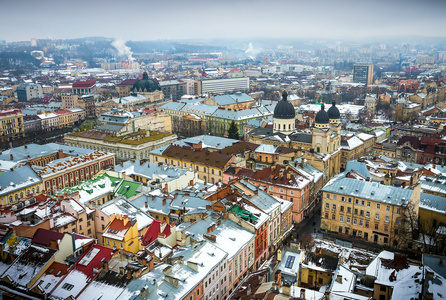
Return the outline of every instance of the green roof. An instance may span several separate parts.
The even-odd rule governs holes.
[[[253,214],[252,213],[245,210],[236,205],[235,205],[228,211],[236,213],[234,214],[244,220],[255,224],[258,220],[258,217],[257,217]]]
[[[140,193],[136,190],[141,186],[141,183],[125,180],[123,180],[118,189],[116,192],[116,194],[126,196],[124,197],[129,198]]]

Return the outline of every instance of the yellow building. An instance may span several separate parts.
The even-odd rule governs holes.
[[[21,200],[25,199],[28,195],[32,195],[40,193],[43,189],[43,182],[30,166],[26,165],[21,167],[4,172],[0,173],[0,204],[3,208],[3,206],[11,205],[15,204]]]
[[[323,253],[316,253],[306,252],[302,264],[300,279],[300,286],[305,287],[313,288],[317,288],[331,283],[333,274],[336,270],[338,261],[337,257],[333,257],[327,254]]]
[[[102,235],[103,239],[103,245],[110,247],[127,251],[135,253],[142,249],[139,238],[138,231],[137,222],[136,218],[129,218],[128,216],[112,215],[110,218],[110,223],[105,229]]]
[[[20,109],[13,109],[12,110],[0,111],[0,124],[1,122],[0,131],[0,142],[5,142],[12,140],[16,138],[23,137],[25,136],[24,132],[24,128],[23,115]]]
[[[419,212],[420,220],[420,232],[427,234],[427,235],[435,237],[439,235],[446,235],[444,228],[446,228],[446,202],[444,197],[436,195],[425,193],[421,193],[420,200]]]
[[[74,125],[74,120],[73,116],[74,114],[69,110],[60,110],[55,112],[58,116],[59,120],[59,128],[64,128],[69,127]]]
[[[401,188],[368,181],[361,180],[344,177],[339,177],[338,179],[331,182],[322,189],[322,210],[321,229],[344,235],[354,236],[361,239],[379,244],[397,246],[406,244],[411,232],[411,225],[409,221],[415,222],[418,218],[418,208],[420,200],[421,185],[418,184],[411,189],[407,188]]]

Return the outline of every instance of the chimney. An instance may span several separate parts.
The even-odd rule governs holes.
[[[194,185],[194,181],[192,180],[190,180],[189,185],[192,186]]]
[[[64,158],[64,154],[62,149],[59,149],[58,152],[58,159]]]
[[[13,154],[10,154],[10,160],[13,161]]]
[[[145,201],[145,207],[147,210],[148,206],[148,201]]]
[[[129,279],[132,277],[132,273],[131,270],[127,270],[126,274],[127,272],[127,274],[126,278]]]
[[[123,166],[123,162],[121,160],[120,165],[122,168]]]
[[[301,299],[305,299],[305,289],[301,288],[300,293],[300,297]]]
[[[281,285],[281,270],[277,270],[275,273],[274,278],[275,283],[280,287]]]
[[[225,212],[223,215],[223,217],[225,220],[228,219],[228,212]]]
[[[27,145],[25,145],[24,148],[27,149]]]
[[[101,262],[102,262],[102,268],[105,270],[109,270],[109,265],[108,261],[105,260],[105,257],[104,257]]]
[[[168,197],[164,196],[162,203],[163,206],[166,205],[166,198]]]

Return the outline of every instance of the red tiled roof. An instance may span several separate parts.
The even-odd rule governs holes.
[[[161,222],[157,220],[154,220],[149,227],[141,242],[143,246],[145,246],[149,245],[155,241],[156,241],[160,233],[162,233],[165,237],[169,236],[171,234],[170,225],[171,224],[166,224],[166,225],[163,231],[161,232]]]
[[[81,272],[85,274],[90,278],[94,277],[93,276],[93,269],[96,268],[101,268],[102,266],[102,261],[109,261],[112,256],[113,252],[113,249],[103,246],[98,245],[96,244],[89,248],[89,250],[84,253],[78,260],[76,264],[76,269]],[[90,254],[90,250],[94,248],[101,250],[91,259],[87,266],[79,264],[80,261],[88,254]]]
[[[19,109],[10,109],[12,110],[0,111],[0,116],[3,116],[17,114],[21,113],[23,112]]]
[[[59,110],[54,112],[59,115],[65,114],[68,114],[73,113],[69,110]]]
[[[89,79],[85,81],[78,81],[73,83],[72,87],[75,88],[89,88],[94,86],[96,82],[94,80],[90,79]]]
[[[124,221],[121,219],[115,218],[111,223],[107,229],[108,232],[110,229],[114,229],[119,231],[128,230],[131,226],[131,222],[129,219],[128,222],[127,221],[126,225],[124,225]]]
[[[41,228],[39,228],[34,235],[32,241],[33,243],[37,243],[43,245],[49,246],[51,241],[57,241],[62,239],[65,234]],[[76,234],[74,234],[76,240],[81,239],[89,239],[89,237],[84,236]]]
[[[49,274],[59,277],[66,275],[68,273],[68,269],[70,266],[68,265],[56,262],[53,262],[46,271],[45,274]],[[57,273],[60,271],[61,271],[59,274]]]
[[[412,146],[413,148],[418,149],[420,145],[420,142],[417,137],[411,136],[405,136],[401,137],[397,144],[398,145],[402,145],[406,142],[409,142]]]
[[[138,79],[137,79],[126,79],[124,80],[117,85],[120,86],[131,86],[129,85],[134,86],[132,85],[138,81]]]
[[[51,241],[54,241],[61,240],[65,234],[57,232],[41,228],[39,228],[35,233],[32,239],[32,243],[37,243],[43,245],[49,246]]]

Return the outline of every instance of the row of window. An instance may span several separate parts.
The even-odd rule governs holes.
[[[367,207],[371,207],[371,203],[372,202],[363,200],[355,199],[355,204],[364,206],[367,205]],[[328,199],[337,200],[338,195],[334,194],[332,195],[328,193],[326,195],[327,200]],[[347,198],[343,196],[341,196],[341,202],[343,202],[347,201],[348,203],[352,203],[352,198],[350,197]],[[390,211],[391,210],[391,206],[390,205],[386,205],[385,207],[386,211]],[[376,209],[381,209],[381,205],[380,203],[376,203]],[[400,214],[400,207],[397,207],[396,212],[398,214]]]

